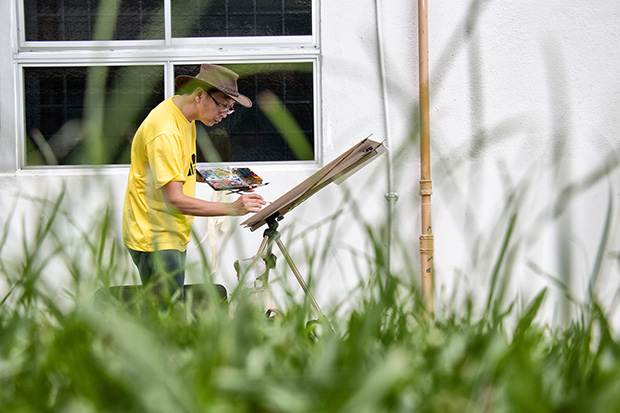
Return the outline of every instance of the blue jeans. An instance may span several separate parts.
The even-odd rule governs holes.
[[[153,288],[160,295],[171,297],[179,288],[182,299],[184,291],[185,266],[186,258],[186,251],[170,250],[164,250],[149,252],[136,251],[128,248],[133,261],[138,268],[141,281],[143,285]]]

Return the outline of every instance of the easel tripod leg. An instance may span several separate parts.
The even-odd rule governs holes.
[[[318,313],[321,317],[325,317],[325,315],[321,309],[317,302],[309,290],[307,285],[301,274],[281,240],[277,238],[276,243],[290,267],[294,274],[298,282],[304,291],[310,299],[313,306]]]
[[[267,236],[265,235],[260,245],[256,255],[257,256],[259,257],[263,255],[264,252],[269,240],[269,236]],[[270,254],[270,251],[269,252]]]

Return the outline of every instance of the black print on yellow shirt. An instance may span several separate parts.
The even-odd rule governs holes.
[[[196,162],[196,154],[192,154],[191,161],[188,172],[187,176],[191,176],[195,174],[196,172],[196,166],[195,168]]]

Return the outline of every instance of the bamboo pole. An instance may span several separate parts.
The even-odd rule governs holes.
[[[422,299],[429,312],[433,312],[434,303],[433,298],[433,280],[434,276],[433,265],[434,239],[432,234],[431,213],[431,202],[432,188],[430,154],[430,125],[429,102],[429,61],[428,38],[428,0],[418,0],[418,29],[419,51],[419,89],[420,111],[420,179],[421,215],[420,255],[421,273],[421,289]]]

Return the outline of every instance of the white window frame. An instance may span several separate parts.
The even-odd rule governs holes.
[[[171,38],[170,15],[170,0],[164,0],[165,38],[161,40],[73,41],[45,42],[25,41],[23,0],[11,0],[0,5],[0,12],[11,17],[11,24],[5,24],[0,16],[0,34],[11,39],[10,45],[0,46],[0,97],[4,103],[0,119],[0,173],[13,173],[23,171],[35,171],[55,169],[68,170],[95,169],[87,165],[73,166],[25,166],[25,121],[23,67],[36,67],[143,65],[164,65],[164,91],[166,99],[174,94],[174,66],[196,64],[207,62],[218,64],[313,62],[314,112],[314,161],[304,161],[252,162],[252,163],[284,165],[288,163],[316,165],[321,162],[320,93],[320,56],[318,0],[312,0],[312,35],[306,36],[233,37],[221,38]],[[117,168],[125,165],[104,165],[96,168]]]

